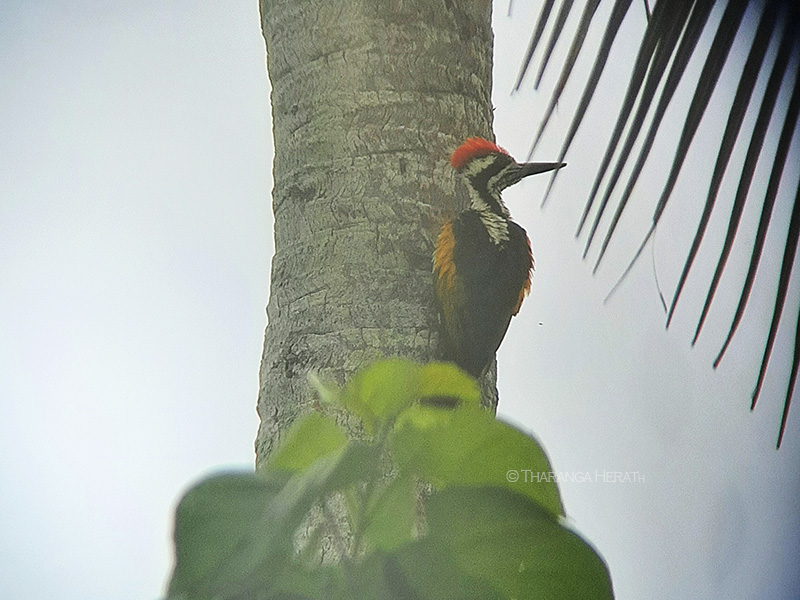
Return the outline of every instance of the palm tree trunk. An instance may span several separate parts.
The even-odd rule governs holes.
[[[491,85],[492,42],[490,1],[455,2],[451,0],[261,0],[261,16],[268,57],[275,151],[273,200],[275,239],[267,328],[261,367],[258,409],[261,420],[256,445],[258,463],[263,463],[287,426],[314,401],[306,376],[311,371],[340,383],[365,364],[384,356],[401,356],[419,360],[435,359],[438,327],[431,282],[431,253],[438,227],[465,203],[447,161],[451,151],[468,135],[492,136]],[[496,403],[493,373],[485,385]]]

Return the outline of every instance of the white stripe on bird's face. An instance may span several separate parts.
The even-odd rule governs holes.
[[[509,240],[508,221],[510,214],[501,197],[501,192],[508,184],[508,177],[517,164],[507,155],[491,154],[486,156],[473,159],[468,164],[464,166],[461,172],[469,181],[468,189],[470,197],[471,209],[477,212],[493,244],[499,245]]]
[[[498,204],[501,212],[506,218],[510,218],[510,213],[507,208],[502,199],[502,191],[510,185],[510,174],[518,168],[516,164],[512,162],[507,165],[496,174],[490,177],[487,182],[487,190],[489,194]]]
[[[468,179],[471,204],[473,209],[480,212],[492,211],[499,214],[506,218],[510,218],[510,214],[501,197],[502,190],[509,185],[509,176],[517,166],[510,156],[502,154],[491,154],[486,156],[473,159],[462,168],[461,173]]]
[[[471,179],[476,177],[488,169],[494,164],[497,155],[491,154],[486,156],[475,158],[470,161],[461,169],[461,173]]]

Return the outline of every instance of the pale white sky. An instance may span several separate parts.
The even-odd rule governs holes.
[[[85,1],[72,3],[11,1],[0,4],[0,529],[0,597],[20,599],[157,598],[171,569],[170,522],[175,503],[188,484],[218,468],[251,467],[257,420],[255,410],[272,241],[268,84],[256,2],[192,2],[113,4]],[[618,598],[796,598],[800,590],[800,521],[798,514],[800,427],[792,412],[781,452],[774,449],[790,358],[786,351],[795,323],[782,328],[762,397],[754,414],[747,410],[771,307],[780,256],[772,249],[758,277],[770,285],[752,298],[744,325],[717,373],[710,366],[735,305],[744,267],[725,276],[720,300],[696,349],[688,346],[714,260],[713,251],[701,258],[673,327],[665,333],[652,270],[667,295],[674,288],[712,165],[707,162],[724,124],[718,112],[708,116],[688,165],[654,245],[614,301],[604,307],[601,301],[649,223],[651,206],[632,212],[595,279],[572,236],[627,78],[620,63],[634,53],[643,15],[631,15],[587,119],[594,126],[579,137],[547,208],[538,208],[547,177],[527,181],[508,192],[508,205],[532,238],[537,268],[532,295],[513,324],[500,353],[501,413],[539,436],[559,473],[588,473],[595,480],[562,484],[565,505],[575,527],[600,550],[610,567]],[[517,1],[510,20],[503,1],[496,6],[496,131],[499,144],[524,158],[558,70],[550,68],[540,93],[508,95],[537,12]],[[586,54],[535,159],[554,159],[591,60]],[[665,132],[637,193],[656,196],[660,191],[653,178],[666,170],[678,127]],[[800,162],[792,159],[773,219],[787,220]],[[639,472],[645,481],[626,483],[598,481],[598,471]],[[713,216],[709,247],[721,244],[725,214]],[[751,206],[741,229],[752,234],[758,214]],[[735,73],[725,71],[720,91],[732,94]],[[787,305],[798,306],[798,282],[793,280]],[[747,255],[746,244],[738,243],[733,258]],[[762,190],[767,172],[762,165],[756,173]],[[743,149],[738,148],[731,169],[742,163]],[[736,182],[727,181],[721,193],[732,194]]]

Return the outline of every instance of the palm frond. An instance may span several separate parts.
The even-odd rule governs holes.
[[[776,24],[778,13],[777,7],[773,6],[764,10],[743,69],[731,108],[712,177],[706,202],[693,242],[682,271],[668,313],[667,328],[671,321],[677,304],[695,259],[705,232],[726,170],[760,71]]]
[[[576,236],[581,235],[594,209],[594,213],[583,254],[587,257],[641,132],[645,132],[636,159],[606,230],[593,270],[599,267],[647,160],[669,105],[692,57],[700,52],[698,43],[715,6],[725,6],[709,47],[702,50],[703,67],[683,123],[680,138],[649,229],[614,290],[630,272],[661,220],[717,83],[746,14],[758,13],[759,21],[733,97],[702,212],[668,310],[666,325],[670,324],[705,235],[712,212],[720,203],[729,202],[731,209],[726,234],[694,336],[694,345],[713,303],[721,276],[727,266],[758,162],[771,160],[771,170],[748,270],[726,340],[714,364],[715,369],[725,353],[743,317],[761,259],[775,201],[792,140],[798,128],[800,73],[790,69],[800,52],[800,6],[790,0],[715,0],[709,3],[692,0],[658,0],[651,13],[645,0],[648,23],[633,63],[627,90],[578,224]],[[787,232],[772,318],[752,402],[754,406],[760,392],[784,312],[797,314],[800,306],[784,311],[800,230],[800,193],[795,201]],[[591,71],[557,158],[563,161],[582,124],[621,25],[631,5],[631,0],[615,0]],[[759,77],[769,69],[769,76],[750,139],[735,197],[719,199],[719,192]],[[567,84],[601,0],[587,1],[530,152],[538,143]],[[761,156],[769,124],[776,112],[781,89],[795,81],[785,114],[775,156]],[[792,363],[778,441],[780,447],[800,363],[800,326],[798,322]],[[572,0],[562,0],[549,45],[542,59],[536,81],[538,86],[572,6]],[[546,0],[517,81],[518,89],[528,69],[554,3]],[[777,54],[770,67],[766,60],[768,48],[781,32]],[[552,174],[545,196],[546,201],[558,172]]]
[[[536,135],[535,139],[528,157],[530,159],[558,102],[571,73],[578,56],[579,55],[589,29],[593,17],[601,0],[587,0],[576,34],[573,36],[573,40],[557,83]]]
[[[624,192],[618,204],[595,264],[594,271],[599,267],[612,235],[627,204],[636,181],[648,156],[663,117],[676,89],[707,18],[709,10],[708,3],[700,3],[693,11],[690,3],[682,0],[675,0],[675,9],[688,19],[686,30],[661,93],[650,127]],[[669,11],[665,10],[667,16],[664,24],[659,25],[654,11],[648,29],[655,27],[667,30],[661,37],[652,62],[648,70],[647,77],[640,102],[627,139],[619,158],[611,179],[607,185],[602,205],[606,205],[626,163],[637,137],[643,126],[646,115],[680,36],[684,19],[675,19]],[[593,238],[593,234],[599,224],[599,219],[602,215],[598,214],[583,255],[587,254]],[[640,250],[624,275],[628,272],[640,254]],[[644,245],[651,234],[648,234]]]
[[[597,53],[595,61],[574,117],[559,154],[561,157],[565,156],[581,123],[603,71],[618,31],[631,4],[632,0],[615,0],[615,5],[606,27],[604,35]],[[557,170],[551,177],[545,195],[545,202],[557,177]],[[529,159],[533,152],[533,148],[529,154]]]
[[[601,203],[584,252],[585,257],[608,202],[611,191],[620,175],[624,159],[629,153],[635,140],[634,132],[640,127],[666,65],[665,60],[657,60],[654,56],[659,47],[663,48],[663,44],[659,43],[662,36],[659,24],[663,24],[667,17],[662,3],[662,10],[656,10],[652,16],[639,49],[627,90],[615,127],[598,171],[576,233],[576,237],[580,234],[593,205],[595,198],[624,130],[646,75],[648,80],[644,90],[625,145],[607,187],[607,192]],[[648,65],[655,63],[653,68],[648,74]],[[660,59],[664,59],[662,51]]]
[[[765,349],[764,356],[752,402],[751,409],[754,408],[762,385],[765,372],[768,364],[784,305],[797,247],[798,237],[800,230],[800,187],[795,200],[788,230],[772,321]],[[777,170],[779,179],[785,160],[800,108],[800,80],[795,78],[794,89],[776,154],[776,161],[773,167],[773,171]],[[800,68],[798,68],[798,75],[800,75]]]
[[[533,55],[544,32],[546,25],[555,2],[555,0],[545,0],[532,37],[530,42],[516,83],[514,87],[515,91],[519,89],[532,59]]]
[[[785,30],[779,50],[770,75],[747,152],[741,177],[734,201],[726,237],[695,334],[693,344],[697,340],[708,312],[736,235],[741,216],[757,163],[778,96],[788,65],[791,51],[794,41],[790,31]]]
[[[537,75],[534,86],[537,90],[540,83],[547,65],[557,42],[560,36],[566,21],[573,5],[574,0],[564,0],[558,13],[552,34],[549,41]]]
[[[714,368],[718,366],[729,345],[740,322],[751,291],[756,272],[759,264],[777,193],[782,177],[783,168],[787,156],[792,135],[796,126],[800,104],[797,99],[798,82],[796,78],[794,92],[789,106],[776,153],[775,160],[763,202],[762,209],[749,266],[738,305],[731,326],[721,350],[714,363]]]

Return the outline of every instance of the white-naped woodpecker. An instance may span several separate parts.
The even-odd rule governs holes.
[[[566,163],[518,163],[504,150],[488,140],[472,136],[455,150],[450,159],[452,167],[466,179],[471,206],[443,225],[437,240],[433,260],[434,283],[443,323],[442,355],[476,378],[481,377],[493,358],[508,328],[512,316],[517,314],[524,299],[530,291],[533,260],[530,241],[524,229],[512,220],[509,211],[500,196],[503,190],[530,175],[547,172],[563,167]]]

